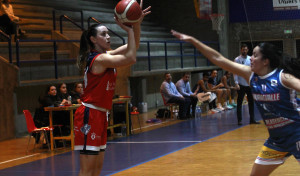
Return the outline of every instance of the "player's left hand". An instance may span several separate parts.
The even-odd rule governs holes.
[[[188,35],[178,32],[174,30],[171,30],[171,34],[180,40],[185,41],[189,41],[192,37]]]
[[[140,25],[146,15],[150,14],[152,12],[150,10],[151,6],[149,6],[145,9],[143,11],[142,9],[142,14],[140,18],[138,21],[139,22],[137,22],[133,25]],[[141,10],[142,8],[143,10],[143,0],[141,0],[140,3]]]

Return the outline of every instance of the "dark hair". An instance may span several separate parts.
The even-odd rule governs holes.
[[[247,47],[248,49],[248,45],[244,43],[242,45],[241,43],[241,48],[240,49]]]
[[[80,84],[84,85],[83,84],[82,82],[78,82],[74,84],[74,90],[76,90],[77,86]]]
[[[270,66],[272,69],[279,68],[284,70],[283,72],[293,75],[299,79],[300,79],[300,59],[298,58],[293,58],[286,55],[283,56],[282,51],[281,51],[274,45],[270,43],[260,43],[258,46],[263,56],[263,59],[269,59],[270,65]]]
[[[59,90],[63,84],[65,84],[67,87],[67,84],[66,83],[60,83],[58,86]]]
[[[184,74],[183,72],[183,77],[187,75],[191,75],[190,72],[185,72]]]
[[[79,55],[77,59],[77,65],[81,73],[82,73],[86,66],[87,62],[87,58],[89,53],[92,48],[93,50],[95,46],[94,45],[91,41],[90,38],[92,36],[96,37],[98,30],[97,32],[97,27],[101,26],[101,24],[95,24],[91,26],[90,26],[88,30],[83,31],[82,36],[81,34],[80,45]]]
[[[167,74],[172,74],[170,72],[166,72],[164,75],[165,78]]]
[[[299,79],[300,79],[300,58],[294,58],[286,56],[285,57],[284,55],[283,60],[281,67],[282,68],[284,73],[288,73],[294,76]]]
[[[203,77],[206,76],[210,76],[209,72],[203,72]]]
[[[47,87],[45,93],[46,96],[50,90],[51,87],[54,86],[56,89],[56,86],[54,85],[50,85],[48,86]]]

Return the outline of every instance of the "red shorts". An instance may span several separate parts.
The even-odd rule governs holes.
[[[86,146],[86,150],[96,151],[100,151],[100,149],[104,149],[106,148],[107,136],[107,113],[94,109],[86,107],[82,105],[76,110],[74,120],[75,145],[74,149],[77,150],[84,150],[84,146]],[[86,119],[85,120],[89,120],[88,121],[87,125],[84,125],[84,118],[85,114],[86,115]],[[84,132],[85,134],[86,132],[86,138],[85,136]]]

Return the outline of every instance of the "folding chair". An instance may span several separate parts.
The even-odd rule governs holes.
[[[27,152],[28,154],[28,150],[32,134],[44,134],[44,139],[45,139],[49,149],[50,151],[50,144],[48,140],[47,134],[48,130],[49,132],[54,130],[53,129],[53,128],[48,127],[44,127],[38,128],[36,127],[34,122],[33,119],[33,118],[29,110],[23,110],[23,111],[26,121],[28,133],[30,134],[29,137],[29,139],[27,147]],[[35,148],[35,144],[37,143],[34,143],[34,150]]]
[[[169,110],[170,110],[170,118],[173,119],[171,118],[175,119],[177,118],[174,113],[175,109],[177,109],[178,105],[174,103],[167,103],[161,91],[160,91],[163,101],[165,107]],[[164,112],[164,116],[163,118],[165,119],[167,117],[168,113],[167,111]]]

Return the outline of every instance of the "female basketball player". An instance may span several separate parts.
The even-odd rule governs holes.
[[[80,176],[95,176],[100,174],[103,165],[104,153],[106,147],[107,133],[107,112],[111,109],[115,86],[116,78],[116,67],[126,66],[134,64],[136,61],[136,51],[139,46],[140,34],[140,25],[143,20],[144,16],[149,14],[149,12],[150,6],[142,11],[142,15],[137,23],[133,24],[132,28],[121,24],[117,19],[116,22],[121,28],[127,32],[128,36],[128,44],[120,47],[114,50],[111,50],[110,45],[110,37],[108,33],[108,29],[104,26],[100,24],[93,25],[86,31],[84,31],[81,37],[78,64],[81,70],[85,72],[84,77],[84,86],[83,95],[81,96],[82,106],[78,108],[75,114],[74,124],[75,142],[75,150],[80,150]],[[141,0],[140,5],[142,8],[143,0]]]
[[[288,58],[286,57],[282,63],[283,58],[276,48],[272,44],[266,43],[262,43],[255,47],[251,59],[251,66],[241,65],[227,59],[218,52],[199,41],[193,37],[172,30],[171,33],[176,37],[184,41],[189,42],[195,46],[199,51],[213,63],[228,71],[232,72],[241,76],[249,81],[256,104],[269,131],[269,136],[256,159],[250,176],[264,176],[268,175],[284,162],[292,154],[300,164],[300,102],[297,98],[296,91],[300,92],[300,59]]]

